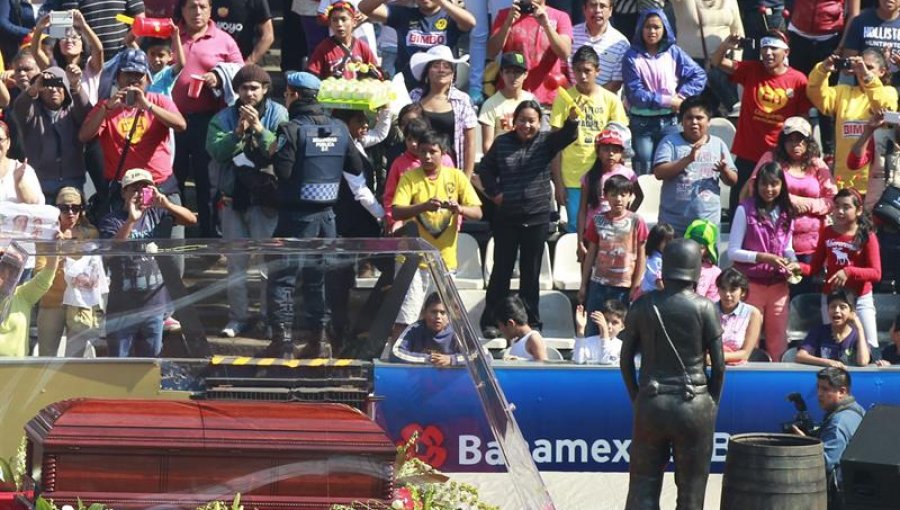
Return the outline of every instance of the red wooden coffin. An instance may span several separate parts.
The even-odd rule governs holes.
[[[375,500],[389,504],[392,490],[392,472],[396,449],[384,432],[364,414],[344,404],[188,401],[72,399],[49,405],[25,426],[29,443],[28,466],[46,495],[59,506],[77,501],[99,502],[116,509],[179,508],[192,509],[211,500],[230,500],[239,491],[247,509],[324,509],[335,503]]]

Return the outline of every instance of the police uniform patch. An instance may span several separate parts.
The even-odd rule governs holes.
[[[282,134],[277,137],[275,150],[276,152],[281,150],[286,144],[287,143],[287,139],[285,135]]]

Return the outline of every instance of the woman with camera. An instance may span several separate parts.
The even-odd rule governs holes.
[[[100,81],[100,76],[104,62],[104,54],[102,44],[99,38],[86,22],[80,11],[72,10],[72,26],[65,29],[65,35],[57,39],[53,47],[52,56],[48,56],[44,49],[40,36],[33,37],[31,43],[31,50],[39,66],[42,70],[54,65],[64,69],[69,73],[77,73],[91,104],[97,104]],[[51,14],[42,17],[38,22],[35,28],[35,34],[42,34],[52,23]]]

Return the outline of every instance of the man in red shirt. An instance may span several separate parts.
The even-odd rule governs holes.
[[[561,81],[560,86],[565,86],[567,81],[561,67],[567,60],[572,50],[572,24],[568,14],[545,5],[545,0],[520,0],[513,3],[511,7],[500,11],[494,23],[488,43],[488,58],[495,58],[502,52],[519,52],[525,56],[528,74],[523,86],[525,90],[532,92],[542,105],[552,105],[557,89],[547,87],[544,80],[549,77],[557,78]]]
[[[333,35],[323,40],[310,56],[307,71],[323,79],[331,77],[354,79],[368,73],[361,72],[360,65],[367,65],[371,70],[378,66],[377,60],[367,43],[352,36],[355,25],[356,10],[351,3],[341,0],[329,6],[326,15]]]
[[[759,42],[761,61],[733,61],[729,54],[740,47],[741,37],[734,34],[725,39],[712,57],[713,63],[729,75],[732,82],[744,86],[736,135],[732,148],[738,173],[737,183],[731,188],[730,207],[732,215],[739,201],[739,193],[751,174],[761,156],[775,145],[785,120],[793,116],[807,117],[812,106],[806,95],[807,79],[805,75],[789,66],[786,59],[789,53],[787,38],[781,31],[771,30]]]

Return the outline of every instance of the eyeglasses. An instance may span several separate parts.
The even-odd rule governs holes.
[[[63,213],[67,213],[76,214],[83,212],[83,206],[76,204],[57,204],[57,208]]]

